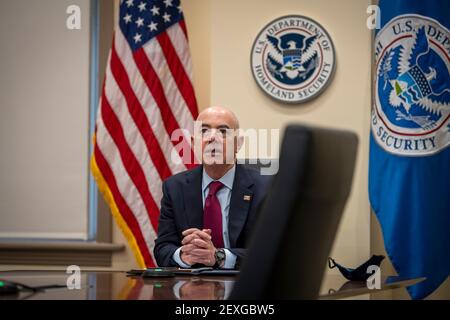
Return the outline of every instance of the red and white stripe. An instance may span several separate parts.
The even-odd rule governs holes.
[[[120,214],[132,233],[147,267],[156,266],[152,253],[157,231],[160,203],[162,195],[162,181],[173,174],[191,168],[192,164],[183,164],[177,155],[174,162],[171,156],[178,141],[171,141],[171,136],[174,131],[180,129],[187,129],[192,132],[194,119],[199,115],[192,82],[192,67],[184,21],[182,20],[151,40],[140,49],[133,53],[120,28],[116,30],[108,63],[103,90],[97,117],[96,136],[94,150],[94,159],[113,197]]]

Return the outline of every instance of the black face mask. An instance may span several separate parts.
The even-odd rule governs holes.
[[[335,260],[330,257],[328,262],[330,270],[337,267],[343,276],[347,279],[353,281],[366,281],[372,274],[367,272],[368,267],[372,265],[380,266],[381,262],[386,257],[382,255],[373,255],[370,259],[361,265],[354,269],[345,267],[335,262]]]

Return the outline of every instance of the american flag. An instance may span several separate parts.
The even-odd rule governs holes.
[[[120,11],[119,24],[116,29],[107,67],[103,89],[98,111],[91,168],[99,187],[111,209],[112,213],[127,239],[141,267],[152,267],[156,265],[153,255],[153,247],[157,231],[160,203],[162,196],[162,181],[173,174],[193,166],[182,161],[182,151],[178,150],[180,140],[187,139],[186,135],[172,142],[172,134],[181,128],[192,132],[194,119],[199,115],[192,80],[192,68],[185,23],[179,0],[126,0],[120,2]]]

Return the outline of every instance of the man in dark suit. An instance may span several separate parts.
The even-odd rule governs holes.
[[[158,236],[155,243],[154,254],[159,266],[178,266],[186,268],[201,265],[229,269],[238,268],[246,253],[245,245],[256,219],[257,210],[264,197],[268,184],[268,177],[260,175],[258,171],[236,163],[236,154],[242,144],[242,138],[238,134],[239,124],[237,118],[230,110],[219,107],[212,107],[205,110],[198,116],[197,123],[201,125],[199,134],[194,134],[194,145],[201,146],[201,154],[202,164],[194,169],[177,174],[164,181],[158,230]]]

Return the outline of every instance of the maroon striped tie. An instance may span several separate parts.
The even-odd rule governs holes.
[[[212,242],[216,248],[223,248],[224,246],[223,238],[222,221],[222,212],[220,204],[216,194],[224,185],[219,181],[214,181],[209,184],[209,192],[207,197],[205,201],[204,210],[204,229],[211,229],[212,233]]]

